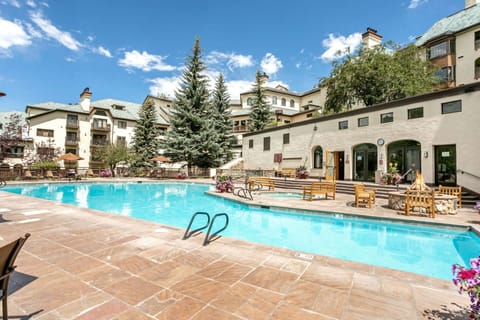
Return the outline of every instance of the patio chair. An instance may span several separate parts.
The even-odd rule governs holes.
[[[32,174],[30,170],[26,170],[24,173],[24,177],[25,179],[29,179],[29,180],[33,179],[33,178]]]
[[[435,190],[413,190],[411,189],[406,191],[405,208],[405,213],[408,217],[411,211],[413,211],[414,207],[423,208],[428,211],[431,218],[435,218],[435,205],[434,201],[435,197]]]
[[[354,186],[355,192],[355,206],[358,207],[362,204],[371,208],[372,204],[375,204],[376,198],[376,191],[372,189],[373,190],[370,190],[366,189],[364,184],[357,184]]]
[[[462,207],[462,187],[460,186],[455,187],[451,186],[445,186],[439,185],[438,192],[440,194],[456,196],[457,198],[457,207],[460,208]]]
[[[2,300],[2,308],[3,320],[8,320],[7,297],[8,299],[8,286],[10,277],[13,273],[15,268],[14,263],[17,256],[25,242],[31,235],[27,233],[25,236],[18,239],[0,248],[0,286],[1,292],[0,300]]]

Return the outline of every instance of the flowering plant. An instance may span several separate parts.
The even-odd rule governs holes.
[[[381,179],[384,184],[389,184],[394,185],[398,183],[402,180],[402,176],[399,173],[397,166],[399,164],[390,162],[389,165],[389,169],[388,167],[387,173],[384,174]]]
[[[180,174],[179,172],[176,176],[176,179],[182,179],[182,180],[186,178],[186,174],[182,172]]]
[[[459,289],[459,293],[467,292],[470,298],[471,305],[470,306],[471,311],[469,319],[480,320],[480,256],[477,258],[471,258],[470,263],[471,269],[455,264],[452,267],[452,272],[454,277],[453,282],[457,287]]]
[[[224,175],[220,176],[217,176],[216,179],[216,189],[220,191],[221,192],[229,192],[229,191],[233,192],[234,186],[231,177],[228,177]]]
[[[297,170],[296,172],[297,178],[304,179],[308,177],[309,176],[309,172],[306,167],[305,165],[301,165]]]
[[[100,173],[100,177],[109,177],[113,174],[108,170],[102,170]]]
[[[474,205],[474,209],[475,209],[479,210],[479,214],[480,212],[480,201],[477,201],[475,207]]]

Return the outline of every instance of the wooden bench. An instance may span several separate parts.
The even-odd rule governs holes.
[[[451,187],[439,185],[438,192],[440,194],[456,196],[457,198],[457,207],[460,208],[462,207],[462,187],[460,186],[455,187],[451,186]]]
[[[405,208],[405,212],[407,216],[409,216],[414,207],[425,208],[429,213],[429,217],[435,218],[435,205],[434,200],[435,190],[406,190]]]
[[[314,182],[309,186],[304,186],[303,189],[303,200],[307,200],[312,201],[315,194],[316,195],[324,195],[327,200],[329,196],[334,200],[335,200],[336,190],[336,183],[334,182]]]
[[[286,177],[295,178],[296,174],[296,169],[294,168],[282,168],[281,170],[277,172],[278,176],[282,177]]]
[[[267,177],[249,177],[247,182],[249,190],[256,190],[254,189],[260,190],[264,188],[262,187],[268,187],[268,190],[274,190],[275,188],[275,184],[273,180],[271,178]]]

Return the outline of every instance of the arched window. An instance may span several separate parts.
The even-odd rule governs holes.
[[[277,105],[277,97],[276,96],[272,96],[272,103],[273,105]]]
[[[475,79],[478,80],[480,79],[480,58],[478,58],[475,62]]]
[[[319,146],[315,148],[314,153],[314,158],[313,156],[314,162],[314,168],[319,169],[321,169],[323,166],[323,149]]]
[[[247,100],[247,104],[248,106],[252,106],[253,104],[253,100],[250,96]]]
[[[295,108],[295,102],[292,98],[292,100],[290,100],[290,106],[291,108]]]
[[[282,106],[286,106],[286,99],[284,98],[281,99],[281,104]]]

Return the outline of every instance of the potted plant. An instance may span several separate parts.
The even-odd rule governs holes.
[[[384,174],[381,179],[382,183],[390,185],[395,185],[400,182],[401,182],[402,178],[398,171],[397,164],[395,163],[390,162],[387,171],[388,172]]]
[[[470,261],[470,268],[469,268],[456,264],[452,265],[452,272],[454,277],[453,282],[457,287],[461,295],[464,291],[469,295],[471,304],[470,307],[470,314],[469,319],[480,320],[480,256],[477,258],[472,258]]]
[[[228,177],[224,175],[220,176],[217,176],[216,179],[216,189],[221,192],[233,192],[234,186],[231,177]]]
[[[309,172],[306,167],[307,166],[303,165],[298,168],[296,174],[297,178],[301,179],[305,179],[308,178],[309,174]]]

